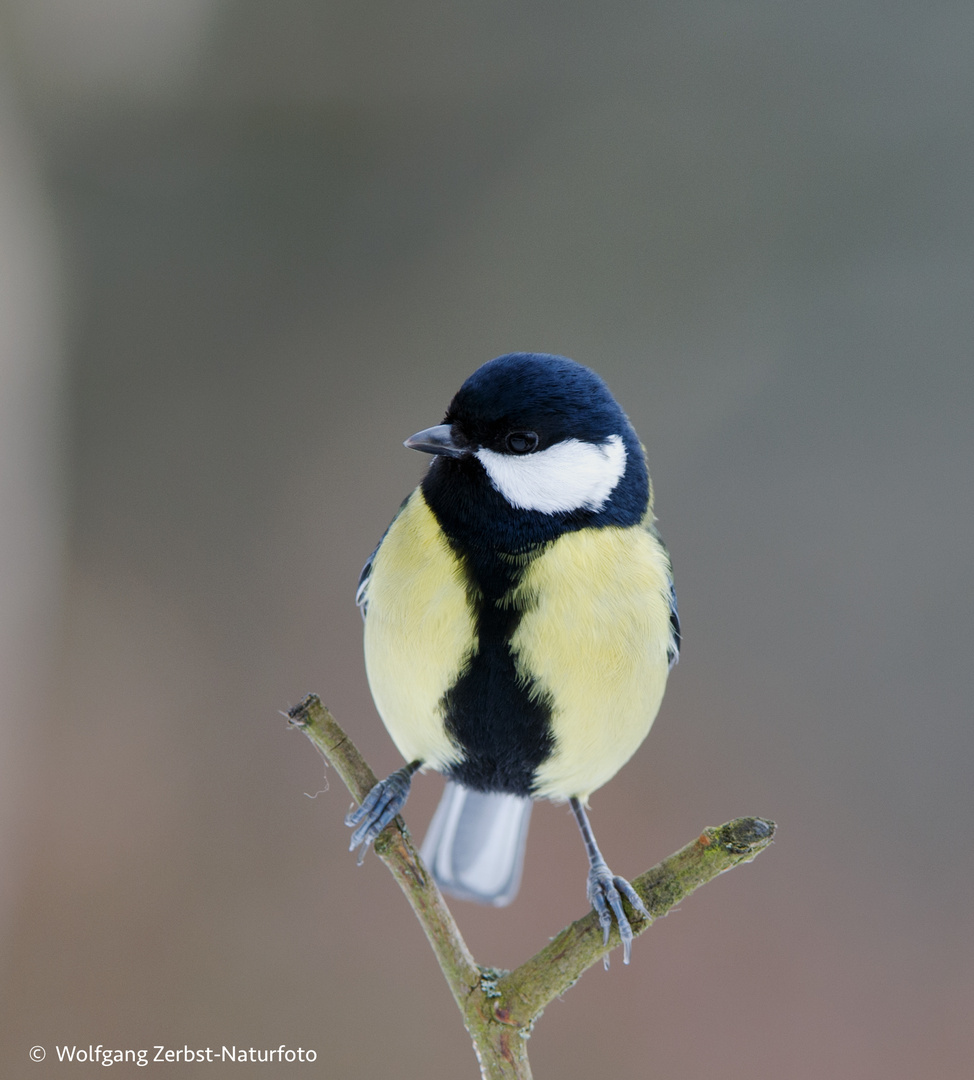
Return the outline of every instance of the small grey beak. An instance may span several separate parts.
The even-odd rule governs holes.
[[[404,447],[435,455],[448,456],[458,458],[468,455],[471,451],[470,447],[459,444],[454,438],[449,424],[441,424],[421,431],[404,441]]]

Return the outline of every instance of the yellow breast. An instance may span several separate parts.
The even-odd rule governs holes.
[[[659,709],[668,672],[670,566],[665,549],[654,535],[644,529],[608,528],[566,533],[528,566],[510,600],[525,611],[511,642],[520,674],[533,679],[538,692],[547,694],[552,704],[553,754],[540,766],[536,778],[537,795],[551,798],[586,797],[616,774],[645,738]]]
[[[444,691],[454,684],[476,646],[474,614],[459,564],[419,489],[415,490],[395,520],[375,556],[367,589],[368,611],[365,626],[365,654],[367,675],[376,706],[393,740],[407,761],[420,760],[439,771],[458,759],[458,751],[445,730],[442,703]]]

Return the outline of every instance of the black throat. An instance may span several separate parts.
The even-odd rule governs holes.
[[[485,515],[482,497],[464,513],[456,506],[456,476],[447,488],[451,497],[443,507],[444,489],[428,491],[424,482],[424,493],[460,562],[465,577],[469,601],[475,613],[477,645],[472,660],[441,700],[447,729],[462,751],[461,760],[449,771],[450,778],[476,790],[532,795],[536,769],[552,752],[551,700],[538,690],[530,676],[519,675],[510,643],[526,610],[523,603],[515,607],[510,598],[528,564],[543,552],[550,538],[528,545],[504,543],[510,536],[506,530],[498,537]]]

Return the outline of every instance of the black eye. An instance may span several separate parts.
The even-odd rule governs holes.
[[[539,437],[535,432],[529,431],[515,431],[509,433],[505,439],[505,444],[508,451],[515,454],[526,454],[532,452],[537,448],[539,441]]]

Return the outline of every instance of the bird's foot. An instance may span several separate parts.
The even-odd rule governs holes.
[[[633,911],[640,919],[650,920],[651,916],[633,887],[626,879],[613,874],[604,861],[600,859],[592,864],[588,877],[587,890],[588,899],[598,916],[603,933],[603,944],[607,946],[613,921],[617,924],[623,947],[623,958],[625,965],[630,963],[633,932],[622,903],[623,897],[628,901]],[[605,970],[609,969],[609,957],[607,953],[604,958]]]
[[[420,762],[414,762],[394,772],[371,789],[359,807],[351,809],[345,817],[345,824],[355,829],[351,837],[349,851],[359,848],[357,863],[361,865],[368,849],[381,832],[399,813],[406,801],[410,788],[412,776],[419,767]]]

